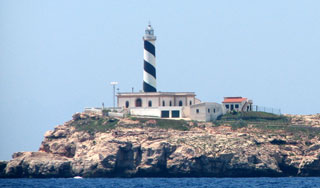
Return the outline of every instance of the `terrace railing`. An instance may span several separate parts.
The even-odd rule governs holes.
[[[273,113],[271,114],[281,115],[281,109],[274,108],[262,106],[254,105],[252,107],[252,111],[262,112]]]

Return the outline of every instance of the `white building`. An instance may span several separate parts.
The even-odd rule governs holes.
[[[131,93],[118,93],[117,98],[117,102],[118,106],[131,115],[136,116],[152,117],[165,118],[185,119],[203,121],[212,121],[217,119],[217,118],[226,112],[221,104],[209,102],[203,103],[199,100],[195,98],[195,93],[191,92],[133,92]]]
[[[117,103],[119,108],[120,107],[124,108],[137,107],[142,107],[144,108],[149,107],[155,107],[176,106],[190,106],[194,104],[201,102],[194,97],[196,96],[194,92],[133,92],[131,93],[118,93],[117,97],[118,99]]]
[[[149,117],[186,119],[204,121],[211,121],[216,120],[219,116],[223,115],[226,111],[221,104],[215,103],[201,103],[201,101],[195,98],[195,92],[157,92],[156,71],[156,55],[155,44],[156,38],[154,35],[154,31],[150,24],[149,24],[146,30],[143,38],[144,44],[144,59],[143,82],[143,92],[139,92],[117,93],[117,106],[123,110],[121,112],[136,116],[142,116]]]
[[[222,103],[227,112],[235,111],[240,112],[252,111],[252,104],[253,104],[252,100],[248,100],[247,98],[239,97],[224,97],[224,101],[222,101]]]
[[[203,103],[192,105],[190,108],[190,119],[194,120],[203,121],[213,121],[217,119],[220,116],[226,113],[225,112],[225,111],[221,104],[210,102],[205,102],[207,103]]]
[[[196,96],[194,92],[133,92],[131,93],[118,93],[117,98],[117,102],[118,106],[128,111],[132,115],[149,116],[153,117],[170,118],[189,118],[190,116],[189,112],[192,105],[200,103],[200,101],[194,97]]]

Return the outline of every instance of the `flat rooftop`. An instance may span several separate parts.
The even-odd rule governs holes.
[[[195,96],[195,92],[120,92],[116,95],[119,96],[149,96],[174,96],[172,95],[177,96]]]

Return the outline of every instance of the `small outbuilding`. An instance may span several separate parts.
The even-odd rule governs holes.
[[[190,119],[195,120],[208,122],[209,121],[213,121],[217,119],[217,118],[225,113],[224,110],[223,106],[220,104],[212,102],[205,102],[203,103],[197,104],[190,106]]]
[[[224,97],[224,101],[222,101],[222,103],[227,112],[237,111],[239,112],[252,111],[252,104],[253,104],[252,100],[248,100],[247,98],[239,97]]]

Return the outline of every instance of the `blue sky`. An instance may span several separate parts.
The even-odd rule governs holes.
[[[13,152],[22,151],[37,151],[45,132],[70,119],[73,113],[83,111],[84,107],[100,106],[103,101],[107,107],[112,105],[112,88],[109,83],[118,80],[120,91],[131,91],[132,86],[137,91],[142,89],[143,63],[143,48],[142,35],[150,20],[158,40],[156,42],[158,91],[194,91],[202,101],[221,102],[224,96],[241,96],[251,98],[256,105],[280,108],[283,113],[300,114],[310,114],[319,113],[320,99],[319,79],[320,61],[320,1],[316,0],[271,0],[257,1],[253,0],[205,1],[185,1],[119,0],[115,1],[99,0],[86,1],[76,0],[14,0],[0,0],[0,127],[0,160],[9,160]]]

